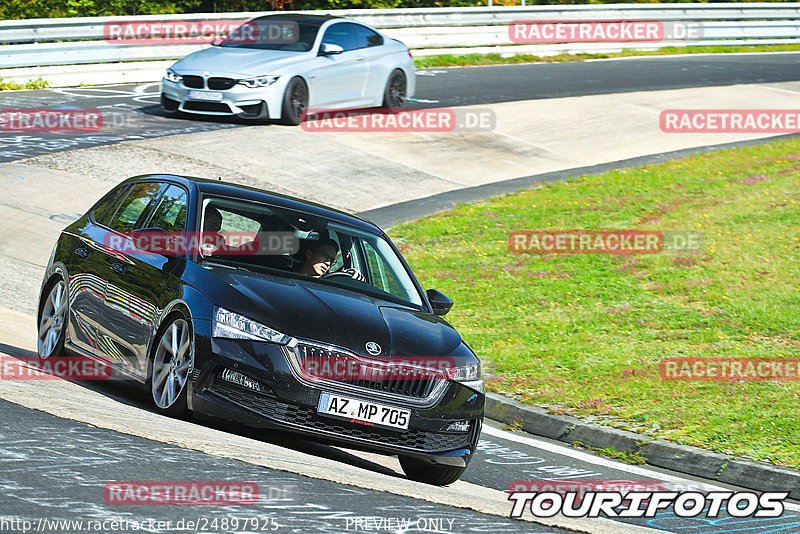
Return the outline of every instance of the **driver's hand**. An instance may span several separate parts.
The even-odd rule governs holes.
[[[363,282],[367,282],[366,277],[360,272],[354,268],[350,268],[344,269],[340,272],[350,275],[354,279]]]

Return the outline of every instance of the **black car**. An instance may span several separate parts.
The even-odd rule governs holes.
[[[294,198],[218,181],[167,175],[143,175],[122,182],[61,233],[47,265],[38,310],[40,358],[72,354],[103,362],[112,368],[115,376],[132,379],[150,390],[159,412],[178,417],[188,412],[240,422],[253,427],[283,429],[337,445],[396,455],[410,479],[442,485],[457,481],[471,459],[480,435],[485,399],[479,359],[444,318],[453,302],[436,290],[424,291],[396,247],[376,225],[351,215]]]

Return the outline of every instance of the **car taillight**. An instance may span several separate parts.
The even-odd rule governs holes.
[[[410,58],[413,59],[412,53],[411,52],[409,48],[407,51]]]

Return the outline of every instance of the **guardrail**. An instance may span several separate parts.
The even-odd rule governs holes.
[[[625,48],[650,49],[666,46],[800,43],[800,3],[763,3],[687,4],[619,4],[495,7],[306,11],[300,13],[328,13],[363,21],[404,42],[418,55],[478,52],[530,53],[544,55],[563,52],[620,50]],[[121,17],[17,20],[0,21],[0,69],[178,59],[209,44],[166,44],[136,43],[107,39],[103,29],[109,24],[139,22],[162,22],[243,21],[271,12],[231,13]],[[700,38],[650,42],[515,44],[510,41],[507,27],[516,20],[547,21],[659,21],[691,23],[703,30]],[[2,70],[0,76],[8,76],[9,70]]]

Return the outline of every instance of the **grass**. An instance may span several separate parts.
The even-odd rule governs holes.
[[[0,91],[5,90],[41,89],[50,87],[50,82],[46,81],[41,78],[34,80],[29,80],[24,84],[13,82],[7,82],[0,78]]]
[[[458,207],[438,215],[395,227],[391,232],[425,287],[436,287],[452,297],[456,304],[447,318],[461,332],[493,375],[486,388],[561,413],[716,451],[800,468],[800,384],[796,382],[665,382],[659,376],[658,363],[664,357],[799,357],[800,349],[800,139],[790,139],[759,146],[715,152],[664,163],[574,179]],[[667,253],[639,256],[510,254],[507,243],[509,231],[528,229],[609,229],[688,230],[703,232],[703,249],[694,255]]]
[[[502,430],[511,431],[513,432],[522,430],[524,422],[520,419],[515,419],[513,422],[504,424],[501,426]]]
[[[665,47],[655,50],[646,51],[626,50],[614,53],[599,53],[595,54],[585,53],[565,53],[547,56],[539,56],[531,54],[494,53],[488,54],[450,54],[414,57],[416,68],[425,68],[478,65],[512,64],[521,63],[582,61],[589,59],[596,59],[681,54],[714,53],[767,52],[790,51],[800,51],[800,44],[785,44],[787,45],[715,46]]]
[[[604,448],[599,448],[586,445],[577,441],[572,443],[572,447],[581,448],[609,458],[617,460],[621,462],[633,465],[642,465],[646,463],[646,459],[638,453],[631,453],[622,451],[618,451],[612,447]]]

